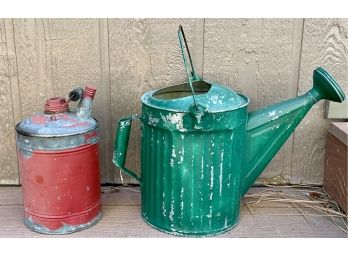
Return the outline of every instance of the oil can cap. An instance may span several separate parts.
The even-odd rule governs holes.
[[[194,98],[192,92],[188,83],[185,83],[149,92],[142,96],[142,102],[147,105],[153,107],[170,111],[185,112],[189,112],[193,107],[202,108],[207,112],[211,112],[211,113],[228,111],[240,108],[246,106],[248,103],[248,98],[225,86],[217,84],[212,84],[202,80],[192,82],[194,93]]]
[[[65,112],[67,112],[69,109],[68,103],[66,102],[65,98],[61,97],[55,97],[47,100],[46,101],[45,106],[44,104],[45,113],[50,114]]]

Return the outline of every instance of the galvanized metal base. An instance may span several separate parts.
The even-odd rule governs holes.
[[[91,227],[98,223],[99,221],[102,217],[102,212],[99,212],[97,216],[87,223],[78,225],[73,225],[63,224],[63,226],[58,229],[54,230],[51,230],[44,226],[40,224],[33,222],[30,217],[28,218],[24,217],[24,224],[31,230],[38,233],[45,234],[55,235],[68,234],[80,231]]]
[[[236,223],[233,224],[220,230],[205,232],[190,233],[182,231],[170,231],[157,227],[153,224],[143,215],[141,215],[144,221],[150,226],[154,228],[159,231],[163,232],[167,234],[184,237],[206,237],[215,236],[226,233],[227,232],[230,230],[231,230],[239,224],[239,216],[238,218],[236,222]]]

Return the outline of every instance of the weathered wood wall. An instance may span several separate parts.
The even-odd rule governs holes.
[[[185,81],[185,74],[177,42],[177,25],[182,24],[187,35],[197,71],[205,79],[222,83],[244,92],[251,98],[250,110],[295,96],[308,90],[311,86],[313,68],[320,65],[330,71],[347,92],[348,86],[348,19],[129,19],[0,19],[0,184],[19,184],[15,139],[14,125],[23,118],[43,109],[44,99],[57,95],[66,96],[70,89],[79,84],[90,83],[95,85],[98,89],[93,112],[101,124],[101,133],[102,182],[121,182],[119,171],[114,168],[111,161],[116,122],[123,116],[140,112],[140,97],[144,92]],[[260,179],[269,182],[322,184],[326,135],[329,122],[324,119],[324,101],[314,107],[267,168]],[[139,132],[136,127],[132,133],[127,162],[131,169],[139,171]],[[134,182],[124,174],[122,182]]]

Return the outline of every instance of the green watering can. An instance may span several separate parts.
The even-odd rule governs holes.
[[[181,25],[178,32],[180,45],[189,82],[146,93],[142,97],[142,116],[134,115],[121,119],[118,124],[113,161],[116,166],[129,175],[139,181],[141,189],[142,217],[150,225],[164,232],[176,235],[195,236],[213,235],[224,232],[234,227],[239,221],[240,200],[271,160],[312,106],[322,99],[341,102],[345,99],[345,95],[334,79],[322,68],[315,69],[313,75],[313,88],[303,95],[251,112],[247,111],[249,98],[225,86],[204,81],[196,75]],[[125,162],[131,126],[133,118],[141,122],[141,176],[126,168]],[[190,58],[191,72],[188,67],[186,54]]]

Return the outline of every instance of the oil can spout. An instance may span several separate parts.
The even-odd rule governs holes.
[[[244,195],[249,188],[255,181],[275,155],[291,134],[313,105],[322,99],[332,100],[330,101],[341,102],[346,98],[344,93],[338,84],[324,69],[319,67],[313,71],[313,88],[306,93],[293,99],[288,100],[248,113],[246,148],[246,158],[243,190],[242,195]]]
[[[88,85],[88,87],[87,85],[83,91],[82,96],[82,97],[78,105],[77,110],[77,115],[82,118],[87,119],[91,117],[91,111],[92,103],[94,96],[96,92],[96,88],[92,86]],[[77,94],[78,94],[77,90],[76,93]],[[72,96],[74,96],[73,93]]]

